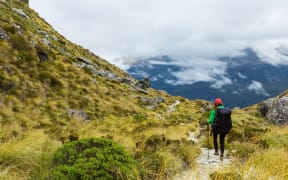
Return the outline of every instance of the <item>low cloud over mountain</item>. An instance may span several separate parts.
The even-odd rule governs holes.
[[[145,77],[149,77],[152,82],[152,87],[165,90],[174,95],[179,95],[194,99],[202,98],[211,100],[219,96],[225,100],[229,106],[240,106],[240,107],[252,104],[276,95],[288,88],[288,64],[275,64],[274,59],[269,64],[266,59],[262,59],[252,48],[247,48],[237,55],[235,56],[231,56],[221,57],[213,60],[205,59],[191,59],[191,62],[186,59],[178,59],[174,57],[165,56],[145,58],[139,59],[127,69],[132,75],[139,79]],[[285,53],[281,53],[283,57],[287,57]],[[282,52],[286,52],[283,48]]]

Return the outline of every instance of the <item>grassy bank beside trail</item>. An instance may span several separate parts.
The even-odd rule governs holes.
[[[268,179],[288,179],[288,126],[277,127],[275,126],[271,126],[268,131],[264,133],[260,136],[253,136],[247,141],[243,142],[238,139],[234,140],[231,147],[232,152],[230,151],[231,155],[234,159],[234,163],[228,168],[223,171],[218,171],[211,175],[212,179],[255,179],[259,180]]]

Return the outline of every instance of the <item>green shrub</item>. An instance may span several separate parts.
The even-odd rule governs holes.
[[[136,163],[131,157],[127,155],[123,148],[109,139],[104,139],[90,138],[88,139],[84,139],[77,141],[73,141],[64,145],[64,146],[56,151],[54,155],[53,161],[56,166],[54,171],[52,175],[52,179],[99,179],[137,179]]]
[[[134,121],[137,122],[144,122],[142,121],[147,120],[145,116],[141,114],[137,114],[133,116]]]

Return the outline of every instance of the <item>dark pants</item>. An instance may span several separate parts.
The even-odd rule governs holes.
[[[224,132],[219,132],[218,130],[214,130],[213,128],[213,140],[214,144],[215,152],[218,152],[218,145],[217,138],[219,134],[220,138],[220,151],[221,155],[224,155],[225,137],[225,135],[228,133]]]

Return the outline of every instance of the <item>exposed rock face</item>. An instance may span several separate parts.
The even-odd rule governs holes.
[[[268,111],[268,110],[272,108],[273,102],[274,100],[271,98],[259,104],[259,109],[260,113],[264,116],[266,116],[266,115]]]
[[[278,99],[278,100],[274,102],[272,106],[270,108],[267,104],[268,107],[268,111],[266,115],[267,120],[273,123],[274,124],[279,125],[283,125],[288,124],[288,96],[285,96]]]
[[[144,107],[148,109],[154,110],[158,109],[156,108],[161,104],[159,103],[163,103],[165,100],[162,96],[158,96],[155,98],[150,98],[143,96],[142,96],[140,100],[140,101],[143,106]]]
[[[132,77],[121,77],[117,74],[108,70],[104,70],[100,69],[100,67],[96,64],[91,61],[91,60],[84,57],[78,57],[76,58],[78,62],[78,63],[75,64],[77,67],[84,68],[88,69],[92,74],[96,76],[100,76],[106,79],[107,79],[119,82],[120,83],[124,83],[130,85],[134,84],[133,83],[133,81]]]
[[[90,60],[84,57],[77,57],[76,59],[81,62],[87,65],[93,65],[94,67],[94,63]]]

